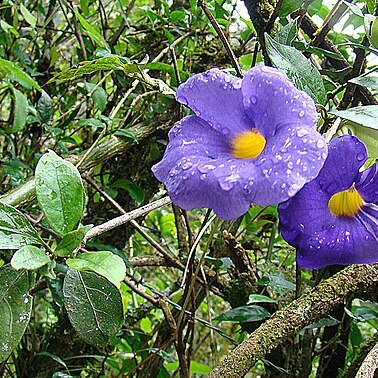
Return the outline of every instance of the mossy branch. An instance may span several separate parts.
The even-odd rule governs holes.
[[[330,278],[325,280],[312,290],[291,303],[284,309],[277,312],[254,332],[240,345],[236,348],[210,373],[209,377],[214,378],[218,377],[231,378],[241,377],[245,375],[258,359],[263,357],[283,342],[295,336],[302,328],[323,318],[333,310],[344,303],[347,296],[361,294],[378,285],[378,264],[372,265],[353,265],[344,269]]]
[[[144,139],[152,136],[157,130],[156,123],[152,124],[146,125],[139,124],[127,129],[134,135],[134,139],[123,139],[113,136],[106,139],[96,147],[92,149],[84,161],[78,168],[80,172],[84,172],[97,165],[98,164],[103,163],[111,158],[124,152],[132,146],[138,143]],[[33,200],[35,196],[35,182],[34,177],[31,177],[21,185],[10,191],[0,196],[0,202],[13,206],[19,206]],[[84,150],[83,153],[79,155],[71,155],[66,157],[67,160],[75,164],[87,153]],[[166,130],[171,127],[171,123],[170,123],[160,125],[159,129]]]

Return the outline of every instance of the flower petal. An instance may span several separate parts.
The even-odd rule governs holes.
[[[366,146],[357,138],[349,135],[345,135],[334,139],[330,144],[327,159],[322,170],[317,179],[321,188],[331,196],[336,193],[350,188],[354,182],[358,179],[358,172],[360,168],[365,163],[367,156]]]
[[[317,116],[314,102],[306,93],[294,87],[294,86],[283,72],[274,68],[258,65],[247,72],[243,80],[242,87],[245,109],[250,119],[254,121],[258,130],[267,138],[271,135],[273,135],[285,124],[298,124],[313,127],[315,124]]]
[[[225,159],[221,158],[213,159],[206,156],[191,157],[192,164],[188,170],[181,170],[183,157],[171,170],[168,176],[164,181],[169,195],[174,203],[187,210],[206,207],[212,209],[221,219],[228,220],[234,219],[244,214],[249,209],[250,203],[246,198],[243,188],[243,179],[239,174],[237,161],[230,161],[225,164]],[[248,170],[252,175],[251,168],[249,165]]]
[[[285,127],[278,130],[276,134],[267,139],[267,143],[264,150],[254,162],[257,172],[255,182],[250,187],[250,201],[263,206],[282,202],[293,196],[308,182],[316,177],[322,167],[327,156],[327,151],[328,147],[326,141],[315,129],[294,125],[285,125]]]
[[[169,134],[169,143],[162,160],[151,168],[159,181],[164,183],[170,171],[177,163],[181,158],[186,158],[186,161],[182,160],[181,163],[185,167],[193,163],[190,162],[192,156],[206,156],[210,159],[227,155],[229,147],[226,138],[216,131],[200,118],[196,116],[188,116],[175,123]]]
[[[250,205],[245,193],[244,188],[248,178],[255,176],[255,169],[248,159],[236,159],[229,156],[227,139],[208,125],[205,121],[196,116],[189,116],[176,123],[169,135],[169,143],[163,158],[160,162],[151,168],[158,180],[164,183],[173,202],[186,210],[205,207],[211,208],[222,219],[234,219],[245,213]]]
[[[331,229],[335,223],[335,218],[329,211],[328,206],[329,196],[322,191],[316,179],[307,184],[292,198],[278,206],[280,225],[280,230],[285,240],[293,246],[299,247],[302,239],[308,235],[316,235],[320,232]]]
[[[245,112],[243,104],[243,98],[241,90],[241,79],[215,68],[213,68],[204,73],[197,74],[188,79],[187,81],[178,87],[176,97],[179,102],[190,107],[196,114],[211,125],[215,129],[230,137],[234,136],[238,133],[252,129],[255,125],[248,118]]]
[[[330,265],[364,264],[378,262],[378,207],[372,205],[359,212],[358,216],[353,218],[341,217],[335,217],[328,211],[328,195],[323,192],[317,183],[313,181],[305,186],[295,197],[279,205],[278,209],[280,218],[280,230],[285,240],[297,248],[297,262],[302,268],[317,269]]]
[[[378,207],[375,206],[370,208],[369,213],[363,213],[355,218],[340,217],[335,219],[335,224],[329,229],[323,231],[315,235],[303,235],[301,241],[297,254],[297,261],[300,266],[305,268],[316,269],[330,265],[368,264],[378,262]]]
[[[367,202],[373,203],[374,202],[378,202],[378,163],[375,163],[370,167],[366,170],[360,174],[356,182],[356,187],[359,193],[363,198]]]

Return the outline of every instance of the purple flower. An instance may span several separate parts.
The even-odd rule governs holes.
[[[378,167],[377,163],[366,170],[359,172],[368,157],[364,144],[352,135],[335,138],[329,145],[329,153],[324,165],[317,178],[305,185],[294,197],[279,205],[280,226],[281,232],[285,240],[297,248],[297,261],[300,266],[315,269],[334,264],[374,263],[378,261],[378,207],[373,203],[378,201]]]
[[[196,115],[187,116],[175,124],[169,133],[169,143],[162,160],[152,168],[156,177],[164,183],[173,202],[185,209],[209,207],[222,219],[234,219],[245,213],[252,203],[265,206],[282,202],[293,196],[306,183],[318,175],[327,155],[327,146],[325,141],[315,129],[316,113],[314,102],[306,93],[296,89],[283,72],[276,69],[260,65],[248,71],[243,79],[234,76],[215,68],[203,73],[195,75],[177,89],[177,100],[191,108]]]

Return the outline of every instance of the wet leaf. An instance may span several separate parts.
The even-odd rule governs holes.
[[[18,249],[26,245],[33,244],[42,244],[42,240],[37,232],[21,212],[11,206],[0,203],[0,249]]]
[[[243,306],[234,308],[222,314],[213,320],[221,321],[244,322],[249,322],[260,321],[268,318],[270,315],[269,311],[260,306],[254,305],[247,306]]]
[[[123,311],[121,294],[116,287],[103,277],[93,272],[80,272],[72,269],[68,269],[63,286],[64,303],[71,323],[74,328],[87,343],[95,345],[105,345],[110,337],[115,336],[122,325],[123,321]]]
[[[23,131],[26,123],[26,119],[28,114],[28,102],[26,96],[20,91],[15,88],[12,88],[14,99],[14,109],[13,124],[11,128],[7,128],[7,132],[13,133]]]
[[[37,165],[35,173],[37,198],[49,224],[56,232],[63,235],[74,229],[82,216],[84,204],[84,193],[82,181],[79,173],[76,167],[71,163],[64,160],[52,151],[50,151],[42,156]]]
[[[0,362],[4,361],[18,345],[25,331],[30,319],[32,307],[32,298],[28,293],[33,284],[30,274],[26,270],[17,271],[8,266],[4,266],[0,268]]]
[[[277,301],[271,298],[264,295],[256,294],[251,294],[249,297],[248,303],[246,304],[255,303],[276,303]]]
[[[72,252],[74,252],[83,240],[85,235],[91,227],[92,226],[85,226],[71,232],[67,233],[59,243],[54,252],[54,254],[58,256],[63,257],[69,256]]]
[[[109,55],[90,61],[84,61],[79,64],[77,68],[72,68],[64,71],[58,74],[52,79],[48,83],[55,81],[62,82],[75,79],[84,75],[91,74],[99,71],[120,70],[127,74],[139,72],[141,65],[135,63],[131,63],[128,59],[115,55]]]
[[[112,283],[119,288],[121,282],[125,276],[126,272],[126,267],[124,261],[118,256],[109,251],[98,251],[96,252],[87,252],[81,253],[75,258],[71,258],[67,260],[67,265],[74,269],[82,271],[85,270],[92,270],[108,279]]]
[[[50,258],[43,251],[36,247],[31,245],[28,245],[23,247],[16,251],[11,260],[11,265],[15,270],[23,269],[30,270],[37,269],[50,262]]]
[[[267,34],[265,34],[266,47],[269,57],[274,65],[278,68],[283,70],[296,86],[298,88],[306,92],[317,103],[324,104],[326,100],[326,94],[323,82],[319,72],[300,52],[291,46],[287,46],[276,41]]]
[[[360,106],[352,108],[346,110],[336,111],[330,113],[334,114],[339,117],[359,124],[372,129],[378,130],[378,125],[377,121],[378,115],[378,105],[368,105],[366,106]]]
[[[10,80],[15,80],[28,89],[33,88],[34,88],[42,92],[42,89],[36,81],[32,79],[29,75],[16,66],[15,64],[10,61],[6,60],[0,58],[0,73],[4,73]]]
[[[54,110],[53,108],[53,104],[52,100],[48,94],[44,91],[43,91],[41,96],[38,101],[37,106],[37,111],[38,117],[41,122],[42,123],[46,123],[52,119]]]
[[[125,179],[121,179],[112,183],[112,187],[117,188],[121,188],[129,192],[130,196],[140,205],[143,201],[145,197],[145,193],[144,192],[140,187],[129,180]]]

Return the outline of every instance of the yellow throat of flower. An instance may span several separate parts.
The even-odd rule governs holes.
[[[257,129],[252,129],[254,130],[242,132],[234,137],[231,143],[232,151],[232,155],[237,158],[246,159],[255,158],[259,156],[265,147],[266,141],[264,137]]]
[[[335,216],[340,217],[340,216],[351,217],[355,216],[365,203],[363,199],[353,184],[350,188],[344,191],[339,192],[333,195],[330,199],[328,203],[328,207],[331,213]]]

